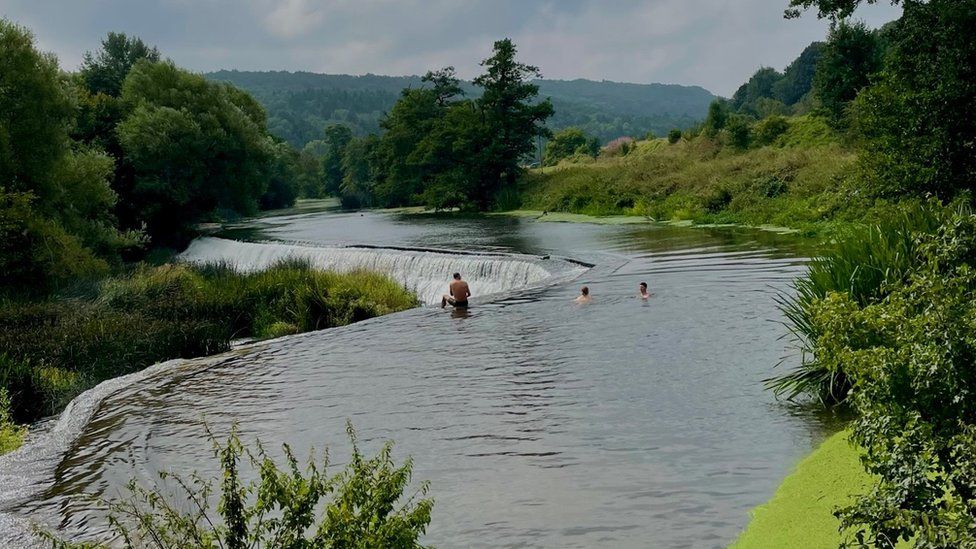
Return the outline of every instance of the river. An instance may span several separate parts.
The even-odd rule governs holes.
[[[436,503],[426,542],[441,547],[724,547],[747,525],[751,508],[766,501],[795,462],[825,435],[823,421],[779,405],[760,383],[785,356],[784,369],[797,364],[774,300],[803,269],[804,253],[796,238],[745,229],[698,229],[658,226],[548,223],[512,217],[443,218],[375,212],[347,213],[320,211],[261,218],[195,242],[183,257],[189,261],[223,260],[255,269],[280,256],[300,255],[326,267],[383,269],[421,295],[427,306],[350,326],[249,345],[217,357],[164,364],[85,393],[59,419],[48,422],[24,450],[0,459],[0,542],[15,543],[25,516],[76,538],[105,532],[105,520],[88,496],[115,496],[132,476],[151,483],[157,470],[216,472],[203,422],[220,435],[237,422],[244,441],[262,440],[269,449],[289,442],[299,455],[327,446],[337,463],[349,454],[344,422],[351,419],[367,454],[393,439],[396,458],[414,457],[414,480],[429,480]],[[456,269],[469,280],[475,297],[464,315],[432,306]],[[582,307],[572,302],[582,284],[590,286],[593,302]],[[646,302],[636,298],[638,282],[648,281],[653,297]]]

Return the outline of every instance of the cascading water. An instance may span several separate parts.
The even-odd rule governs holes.
[[[241,271],[252,271],[264,269],[277,262],[289,259],[309,260],[313,266],[328,270],[347,272],[360,269],[384,273],[417,294],[420,300],[427,304],[439,303],[453,272],[461,273],[471,286],[475,301],[491,295],[499,295],[522,289],[541,285],[578,274],[584,270],[578,265],[556,259],[541,259],[535,256],[503,254],[487,255],[395,248],[332,248],[276,243],[252,243],[209,237],[196,240],[180,256],[181,260],[196,264],[219,262],[226,263]]]

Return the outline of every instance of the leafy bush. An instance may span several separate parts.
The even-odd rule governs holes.
[[[836,246],[824,255],[813,259],[806,275],[795,282],[795,294],[780,296],[780,306],[803,353],[803,362],[796,370],[767,381],[767,385],[779,395],[791,399],[804,395],[814,396],[823,404],[837,404],[845,400],[852,385],[851,373],[843,369],[833,369],[821,361],[817,351],[817,343],[823,334],[812,318],[819,303],[831,293],[845,293],[859,306],[877,303],[885,297],[892,286],[902,281],[916,261],[916,240],[919,234],[936,229],[943,216],[941,204],[930,203],[924,205],[903,207],[879,223],[866,228],[852,229],[842,236]]]
[[[375,457],[365,458],[359,450],[354,430],[346,426],[352,445],[352,458],[343,470],[333,475],[328,474],[329,462],[327,453],[320,463],[312,455],[303,469],[288,445],[283,445],[286,466],[282,469],[258,443],[254,452],[244,447],[234,430],[223,446],[213,439],[214,455],[220,462],[222,471],[217,505],[213,501],[216,479],[205,480],[195,473],[187,477],[161,471],[160,480],[178,485],[182,498],[172,497],[164,487],[145,488],[130,481],[128,499],[109,503],[111,528],[127,547],[151,548],[186,547],[241,549],[248,547],[347,547],[403,549],[421,547],[419,540],[430,523],[433,500],[427,497],[429,484],[423,483],[415,495],[404,500],[403,495],[411,479],[412,460],[398,467],[392,460],[392,443],[386,443]],[[48,532],[45,536],[58,548],[91,547],[90,543],[74,544],[61,541]],[[248,464],[257,472],[258,480],[244,481],[241,475],[241,464]]]
[[[670,144],[674,144],[681,140],[682,134],[681,130],[677,129],[673,129],[668,132],[667,139]]]
[[[865,449],[864,467],[879,479],[872,491],[838,513],[845,527],[852,529],[861,545],[890,548],[899,540],[912,541],[916,547],[976,547],[976,399],[971,398],[976,390],[976,259],[976,216],[958,212],[946,217],[936,232],[915,234],[913,257],[917,257],[902,280],[887,283],[885,297],[862,304],[854,293],[832,292],[811,304],[809,320],[819,362],[826,371],[849,373],[853,383],[850,396],[859,415],[853,426],[853,440]]]
[[[758,122],[754,129],[755,142],[760,145],[767,145],[771,144],[779,137],[788,131],[790,126],[789,122],[784,116],[770,116]]]

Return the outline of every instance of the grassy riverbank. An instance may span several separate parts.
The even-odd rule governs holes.
[[[798,464],[794,472],[785,479],[769,502],[755,509],[748,527],[730,547],[734,549],[763,549],[773,547],[784,549],[836,549],[843,540],[839,531],[840,521],[832,514],[836,508],[850,503],[851,497],[867,490],[872,480],[861,466],[858,450],[850,444],[849,435],[846,431],[834,435]]]
[[[417,298],[386,276],[365,272],[341,274],[317,270],[302,262],[283,262],[259,273],[240,274],[225,266],[194,267],[170,264],[157,267],[140,266],[128,275],[107,279],[73,296],[30,302],[4,302],[0,306],[0,384],[9,394],[11,419],[21,423],[59,412],[73,397],[104,380],[129,373],[170,358],[205,356],[227,350],[235,338],[267,338],[339,326],[416,306]],[[0,425],[0,440],[15,440],[16,430],[7,431]]]
[[[565,162],[554,167],[531,171],[521,189],[522,209],[599,216],[628,216],[642,219],[689,221],[698,224],[732,224],[788,227],[806,232],[828,232],[832,226],[858,222],[886,208],[887,204],[866,198],[851,178],[858,156],[821,118],[809,115],[789,119],[787,130],[770,143],[741,150],[724,142],[721,136],[713,138],[702,135],[671,144],[665,139],[638,141],[627,155],[602,157],[588,161]]]

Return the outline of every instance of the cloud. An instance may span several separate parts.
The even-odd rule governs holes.
[[[287,39],[301,37],[319,26],[325,17],[325,12],[321,5],[317,6],[309,0],[278,0],[264,19],[269,32],[277,37]]]
[[[591,78],[643,83],[659,82],[701,85],[716,93],[728,96],[761,65],[783,69],[806,45],[825,36],[828,24],[809,13],[799,20],[784,20],[782,14],[787,0],[192,0],[74,0],[65,3],[28,0],[0,0],[0,14],[33,28],[42,47],[58,54],[65,68],[75,69],[85,50],[95,49],[107,31],[120,31],[138,35],[183,66],[202,72],[223,68],[247,70],[303,70],[334,73],[421,74],[431,69],[453,64],[464,78],[476,75],[494,40],[510,36],[517,42],[521,60],[540,67],[546,78]],[[898,16],[899,10],[883,2],[861,8],[858,14],[874,27]]]

